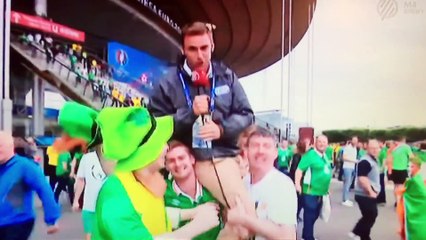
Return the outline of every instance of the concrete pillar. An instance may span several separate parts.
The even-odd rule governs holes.
[[[32,118],[33,122],[33,135],[35,136],[39,136],[44,135],[44,83],[42,79],[41,79],[36,75],[34,75],[34,79],[32,95],[32,102],[33,114]]]
[[[0,10],[2,18],[0,20],[0,37],[0,100],[0,130],[12,131],[12,102],[10,98],[10,20],[11,4],[11,0],[4,0],[4,3],[0,4]]]
[[[35,75],[34,79],[33,98],[33,124],[34,136],[40,136],[45,134],[45,130],[44,107],[44,81]],[[36,15],[43,17],[47,17],[47,0],[34,0],[34,7]],[[44,159],[42,150],[38,148],[37,155],[41,157],[42,161],[41,160],[42,169],[44,169]]]

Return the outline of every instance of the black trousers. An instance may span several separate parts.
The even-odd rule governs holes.
[[[375,222],[378,215],[377,199],[362,196],[356,195],[355,196],[355,200],[358,204],[362,215],[361,219],[358,222],[353,230],[353,233],[357,235],[362,239],[360,240],[371,240],[370,235],[371,230]]]
[[[380,180],[381,190],[379,194],[378,195],[377,199],[377,203],[386,203],[386,199],[385,184],[384,180],[385,176],[384,172],[383,174],[382,172],[380,175]]]
[[[12,225],[0,226],[0,240],[25,240],[29,239],[29,237],[33,229],[34,225],[34,219],[20,223],[14,224]]]
[[[61,176],[59,177],[58,178],[58,183],[56,188],[54,192],[54,195],[56,202],[59,202],[59,198],[60,194],[62,191],[66,191],[68,194],[70,201],[71,204],[73,204],[74,198],[74,181],[68,176]]]

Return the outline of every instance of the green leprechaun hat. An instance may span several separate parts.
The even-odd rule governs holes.
[[[80,139],[86,142],[88,146],[91,146],[97,138],[99,130],[95,122],[99,112],[89,107],[80,104],[75,102],[66,102],[60,111],[58,118],[58,122],[64,131],[70,138],[75,139]]]
[[[100,138],[103,145],[103,151],[104,157],[108,160],[117,160],[116,171],[131,171],[142,168],[156,161],[173,132],[173,120],[172,116],[167,116],[155,118],[150,114],[146,108],[140,107],[112,108],[105,108],[98,113],[94,120],[91,113],[85,106],[75,103],[63,107],[60,113],[59,123],[70,137],[75,138],[87,139],[88,145],[98,142]],[[67,132],[71,129],[75,131],[73,133]],[[72,126],[64,126],[65,123]]]

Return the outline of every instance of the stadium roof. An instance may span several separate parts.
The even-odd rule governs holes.
[[[140,49],[164,60],[175,62],[179,53],[179,27],[189,22],[197,20],[212,23],[217,26],[214,35],[216,45],[215,52],[215,57],[222,60],[236,71],[240,77],[259,71],[273,64],[281,58],[282,0],[151,0],[76,0],[72,1],[58,0],[46,0],[48,5],[48,17],[59,23],[79,29],[88,33],[86,43],[95,46],[104,46],[107,41],[114,40]],[[310,21],[308,14],[310,5],[315,5],[316,0],[292,0],[292,48],[298,44],[306,32]],[[12,9],[31,12],[33,7],[33,1],[21,0],[13,0]],[[290,0],[286,0],[285,11],[285,53],[288,53]],[[97,50],[102,52],[102,48]]]

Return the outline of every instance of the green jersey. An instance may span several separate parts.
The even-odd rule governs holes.
[[[319,196],[323,196],[327,194],[329,190],[329,186],[331,182],[332,174],[332,170],[328,160],[325,154],[320,155],[320,153],[314,149],[312,149],[303,155],[298,166],[298,169],[305,173],[303,180],[303,185],[302,190],[304,194]]]
[[[202,186],[202,194],[194,201],[190,198],[184,194],[176,192],[173,185],[173,181],[167,179],[167,189],[164,197],[165,205],[166,207],[170,207],[182,209],[191,209],[196,207],[205,203],[212,202],[216,203],[217,201],[210,192]],[[221,224],[214,228],[194,238],[196,240],[213,240],[217,239],[217,237],[221,229]],[[178,228],[182,227],[190,221],[180,221],[178,224]]]
[[[74,157],[78,162],[79,163],[84,154],[81,152],[76,152],[74,155]]]
[[[68,152],[63,152],[65,153],[61,153],[58,158],[58,163],[56,167],[56,175],[59,176],[65,176],[70,174],[71,168],[71,163],[72,159],[71,158],[71,154]]]
[[[278,151],[278,166],[281,167],[287,168],[288,167],[292,157],[293,156],[292,151],[290,148],[286,148],[286,149],[279,148]]]
[[[393,169],[396,170],[407,170],[409,165],[409,159],[412,154],[412,151],[410,147],[406,144],[403,144],[398,146],[392,151],[393,161]]]
[[[366,150],[362,149],[359,149],[357,156],[357,159],[361,159],[363,156],[367,154]]]

